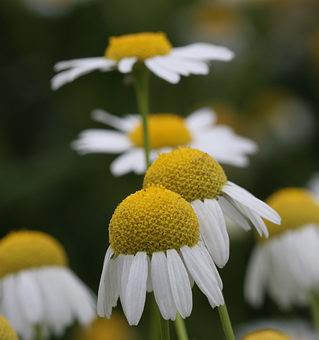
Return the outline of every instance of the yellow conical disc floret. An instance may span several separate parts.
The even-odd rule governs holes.
[[[191,134],[186,125],[184,119],[174,114],[155,114],[149,115],[149,129],[150,147],[153,149],[164,147],[173,147],[185,145],[191,143]],[[134,145],[142,148],[144,144],[143,139],[143,128],[142,124],[138,124],[132,131],[129,135],[129,137]]]
[[[180,148],[169,153],[161,154],[158,158],[150,167],[146,173],[144,179],[144,188],[153,185],[161,185],[166,188],[179,194],[185,199],[190,202],[198,199],[203,200],[209,198],[215,198],[219,196],[225,183],[227,182],[227,178],[222,168],[219,163],[206,153],[201,151],[189,148]]]
[[[111,219],[109,232],[110,234],[110,243],[116,254],[135,254],[141,250],[150,254],[159,251],[165,251],[169,249],[179,249],[184,246],[193,246],[199,242],[199,228],[198,221],[191,205],[176,193],[160,187],[149,187],[149,188],[141,190],[127,197],[116,209]]]
[[[153,33],[147,32],[145,33],[129,34],[116,37],[110,37],[109,44],[105,52],[105,56],[110,59],[117,60],[124,58],[131,57],[135,57],[140,60],[144,60],[152,57],[164,55],[168,54],[171,50],[172,46],[164,33]]]
[[[30,268],[36,268],[44,266],[64,266],[67,264],[67,260],[65,252],[61,244],[51,236],[43,232],[31,231],[20,231],[16,232],[13,232],[9,234],[0,241],[0,277],[3,277],[9,274]]]
[[[0,339],[3,340],[18,340],[17,334],[16,333],[9,323],[4,317],[0,315]]]
[[[282,223],[279,227],[268,221],[265,221],[271,237],[282,234],[288,230],[300,228],[308,224],[319,224],[319,203],[313,195],[306,190],[297,188],[286,188],[278,191],[268,198],[267,203],[269,205],[278,212],[282,219]]]
[[[272,330],[261,330],[249,334],[244,337],[244,340],[291,340],[291,337],[287,335],[286,335],[280,331]]]

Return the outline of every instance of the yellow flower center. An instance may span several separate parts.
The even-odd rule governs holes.
[[[131,57],[135,57],[142,61],[148,58],[165,55],[171,51],[172,47],[170,42],[164,33],[153,33],[147,32],[145,33],[129,34],[116,37],[110,37],[109,44],[105,52],[105,55],[107,58],[119,61],[123,58]]]
[[[191,134],[186,125],[184,119],[174,114],[155,114],[149,115],[149,130],[150,148],[155,149],[165,147],[175,147],[185,145],[190,143],[192,139]],[[140,123],[129,133],[129,137],[133,144],[138,147],[143,147],[144,143],[143,138],[143,127],[141,123]]]
[[[17,232],[12,232],[0,241],[0,277],[3,277],[9,274],[30,268],[36,268],[44,266],[66,266],[67,262],[67,258],[63,247],[51,236],[45,233],[33,231],[21,231]]]
[[[244,337],[244,340],[291,340],[291,338],[280,331],[272,330],[261,330],[249,334]]]
[[[110,236],[110,243],[116,254],[135,254],[141,250],[150,254],[159,251],[165,251],[169,249],[179,249],[186,245],[191,247],[198,243],[199,239],[199,228],[198,221],[191,205],[187,202],[179,195],[166,189],[154,186],[139,191],[127,197],[116,209],[111,219],[109,232]]]
[[[17,334],[16,333],[9,323],[4,317],[0,315],[0,339],[3,340],[18,340]]]
[[[290,230],[301,228],[308,224],[319,224],[319,203],[311,193],[306,190],[297,188],[286,188],[278,191],[268,198],[267,203],[269,205],[278,212],[282,219],[281,225],[279,226],[272,223],[266,220],[265,222],[269,231],[270,238],[281,234]]]
[[[219,196],[225,183],[227,182],[227,178],[222,168],[219,163],[206,153],[201,151],[189,148],[180,148],[171,152],[165,154],[161,154],[158,158],[149,168],[144,177],[144,186],[145,188],[151,185],[160,185],[168,189],[181,195],[186,200],[190,202],[198,199],[203,200],[209,198],[215,198]]]

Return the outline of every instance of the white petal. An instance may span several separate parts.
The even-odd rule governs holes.
[[[98,291],[97,308],[97,312],[100,317],[104,317],[105,316],[109,317],[111,315],[112,309],[112,300],[111,302],[109,291],[110,293],[110,281],[109,270],[110,260],[113,254],[112,248],[110,247],[109,246],[105,255],[101,277]]]
[[[248,208],[242,205],[241,204],[241,208],[254,226],[261,237],[264,235],[267,239],[269,237],[269,233],[267,227],[261,217],[252,211]],[[239,203],[236,204],[239,205]]]
[[[132,171],[133,172],[137,174],[141,174],[145,173],[146,167],[145,157],[144,152],[142,149],[133,149],[129,151],[118,157],[112,162],[110,167],[111,171],[111,173],[115,176],[121,176],[128,173]]]
[[[201,234],[204,242],[206,245],[213,259],[217,266],[222,267],[227,263],[229,256],[229,238],[226,227],[224,217],[220,208],[216,200],[206,200],[202,203],[199,199],[191,203],[195,211],[199,221]]]
[[[163,252],[157,252],[152,254],[151,265],[151,271],[152,283],[155,299],[162,315],[165,320],[175,320],[177,311],[174,302],[170,284],[166,257]]]
[[[186,118],[186,122],[188,127],[191,131],[201,131],[204,129],[211,128],[214,123],[215,123],[216,119],[216,113],[212,110],[209,108],[202,108],[193,112]]]
[[[224,300],[217,281],[215,278],[215,274],[205,258],[205,257],[198,246],[190,247],[185,246],[180,249],[187,267],[199,288],[207,297],[213,307],[218,306],[224,304]]]
[[[119,259],[122,263],[120,267],[122,271],[121,270],[120,287],[120,298],[123,309],[126,310],[126,305],[127,287],[130,270],[133,262],[134,256],[132,255],[119,255]]]
[[[175,249],[171,249],[167,251],[167,261],[169,278],[173,297],[176,306],[178,311],[183,318],[187,317],[191,314],[192,308],[192,293],[190,283],[187,272],[182,261],[180,257]]]
[[[139,123],[140,119],[138,115],[129,115],[125,117],[119,117],[103,110],[101,109],[95,109],[91,114],[93,120],[103,123],[121,131],[127,133],[134,129],[135,126]]]
[[[184,47],[174,48],[171,53],[172,55],[183,58],[189,59],[202,60],[206,61],[213,60],[228,61],[234,58],[234,53],[226,47],[205,43],[196,43]]]
[[[130,73],[132,70],[135,63],[137,62],[137,58],[133,57],[129,58],[124,58],[120,60],[118,64],[118,68],[121,73]]]
[[[255,197],[246,190],[229,181],[223,186],[223,192],[230,196],[233,199],[243,205],[252,210],[262,217],[276,224],[280,224],[281,219],[277,212],[265,203]]]
[[[82,131],[79,136],[76,140],[72,142],[71,147],[77,151],[81,154],[96,153],[119,153],[127,150],[131,148],[131,142],[125,134],[109,130],[95,129],[91,129]]]
[[[95,57],[91,58],[82,58],[69,60],[65,61],[61,61],[55,64],[54,67],[54,71],[58,72],[61,71],[72,68],[75,68],[89,66],[102,67],[100,68],[113,66],[117,63],[115,61],[108,59],[104,57]]]
[[[137,325],[141,317],[144,308],[146,296],[146,290],[148,270],[147,254],[144,252],[138,252],[134,257],[131,267],[128,279],[126,293],[124,309],[125,314],[130,325]]]
[[[146,59],[145,64],[149,70],[159,77],[169,82],[170,83],[174,84],[178,83],[180,79],[180,75],[176,72],[173,72],[164,67],[162,61],[157,57],[153,57],[155,58]]]

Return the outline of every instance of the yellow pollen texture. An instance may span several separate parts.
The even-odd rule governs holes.
[[[9,323],[4,317],[0,315],[0,339],[3,340],[18,340],[17,334]]]
[[[154,186],[139,191],[129,196],[119,204],[114,213],[111,220],[109,229],[110,243],[116,254],[135,254],[140,251],[146,252],[149,254],[160,251],[165,251],[171,249],[179,249],[184,246],[193,246],[199,242],[199,228],[198,221],[191,205],[187,202],[179,195],[161,187]]]
[[[184,119],[174,114],[150,114],[149,117],[149,131],[150,147],[153,149],[165,147],[173,147],[182,146],[190,143],[192,139],[191,134],[186,125]],[[138,124],[132,131],[129,135],[129,137],[133,144],[138,147],[143,147],[144,143],[143,138],[143,128],[142,124]]]
[[[306,190],[298,188],[286,188],[276,192],[268,198],[267,203],[269,205],[278,212],[282,219],[281,225],[279,226],[272,223],[266,220],[265,222],[269,231],[270,237],[277,236],[289,230],[301,228],[307,224],[319,224],[319,203],[312,194],[312,193]]]
[[[249,334],[244,337],[244,340],[293,340],[287,335],[286,335],[280,331],[272,330],[261,330]]]
[[[145,33],[129,34],[116,37],[110,37],[109,44],[105,52],[105,56],[110,59],[116,60],[118,61],[124,58],[135,57],[142,61],[151,57],[160,56],[168,54],[171,50],[172,46],[165,34],[160,32],[154,33],[147,32]]]
[[[67,258],[64,250],[61,244],[51,236],[43,232],[31,231],[19,231],[17,232],[13,232],[9,234],[0,241],[0,277],[27,269],[32,268],[36,268],[44,266],[67,266]]]
[[[186,201],[191,202],[198,199],[202,200],[207,199],[217,198],[221,193],[223,186],[227,182],[227,178],[222,168],[219,163],[206,153],[195,149],[187,148],[180,148],[171,152],[162,154],[158,158],[149,168],[144,177],[144,187],[146,188],[152,185],[160,185],[181,195]]]

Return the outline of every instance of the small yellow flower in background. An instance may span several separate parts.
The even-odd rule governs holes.
[[[217,116],[214,111],[208,108],[202,108],[191,113],[187,118],[183,118],[175,114],[166,113],[149,115],[149,133],[151,152],[151,159],[154,160],[160,152],[167,152],[174,148],[187,145],[199,149],[208,153],[222,163],[240,167],[247,166],[249,161],[248,155],[255,153],[257,150],[257,145],[251,140],[235,134],[230,127],[216,124]],[[93,119],[106,124],[118,130],[118,131],[99,129],[91,129],[82,131],[77,139],[72,143],[72,147],[81,154],[96,153],[124,153],[111,163],[111,171],[113,175],[118,176],[125,174],[131,171],[139,174],[144,173],[146,168],[144,158],[143,128],[138,115],[131,115],[121,118],[101,110],[94,110],[92,114]]]
[[[0,311],[10,322],[20,336],[24,339],[33,339],[37,327],[46,338],[49,334],[61,335],[68,326],[77,321],[82,325],[88,325],[95,317],[95,303],[93,295],[88,289],[73,273],[67,266],[67,256],[61,244],[47,233],[33,231],[19,231],[10,233],[0,241]]]
[[[110,319],[100,318],[95,319],[87,328],[83,329],[78,329],[74,336],[74,340],[132,340],[136,339],[134,331],[128,325],[125,319],[118,313],[114,313]]]
[[[0,316],[0,339],[3,340],[18,340],[17,334],[8,321],[1,315]]]
[[[310,293],[319,293],[319,201],[307,190],[295,188],[286,188],[274,193],[267,201],[270,206],[278,211],[282,218],[282,224],[279,228],[271,223],[267,223],[270,236],[269,240],[259,242],[252,253],[246,276],[245,291],[246,298],[253,306],[260,306],[263,302],[266,291],[281,308],[288,308],[294,305],[308,306]]]
[[[55,66],[55,71],[60,72],[52,80],[51,87],[55,90],[81,76],[97,70],[104,72],[116,70],[124,74],[132,72],[135,64],[140,63],[144,64],[150,71],[159,77],[171,83],[178,83],[181,77],[193,74],[207,75],[209,72],[208,62],[213,60],[228,61],[233,58],[233,52],[227,48],[206,43],[196,43],[185,47],[173,48],[171,43],[164,33],[145,32],[141,33],[129,34],[110,38],[104,57],[100,57],[70,60],[58,62]]]
[[[268,231],[263,219],[269,220],[276,224],[280,224],[280,216],[271,208],[244,189],[229,181],[223,169],[218,162],[209,155],[199,150],[188,148],[181,148],[167,153],[161,154],[155,162],[150,166],[145,175],[144,180],[144,188],[154,185],[160,185],[180,195],[191,204],[199,220],[201,237],[217,266],[222,267],[227,263],[229,256],[229,238],[226,227],[225,216],[226,216],[235,222],[245,230],[250,230],[253,225],[260,235],[268,236]]]
[[[289,336],[280,331],[274,330],[267,329],[263,330],[260,330],[249,334],[244,337],[243,340],[291,340],[293,339]]]
[[[106,252],[98,295],[98,315],[110,317],[112,313],[112,308],[116,306],[119,297],[125,314],[130,325],[137,325],[142,315],[146,298],[146,292],[154,292],[156,302],[162,315],[165,320],[175,320],[177,313],[186,319],[191,313],[193,304],[191,288],[194,280],[199,288],[207,297],[212,308],[224,304],[222,293],[222,283],[216,268],[207,250],[200,240],[199,224],[191,205],[179,195],[162,187],[151,186],[127,197],[116,209],[110,222],[109,231],[110,246]]]

